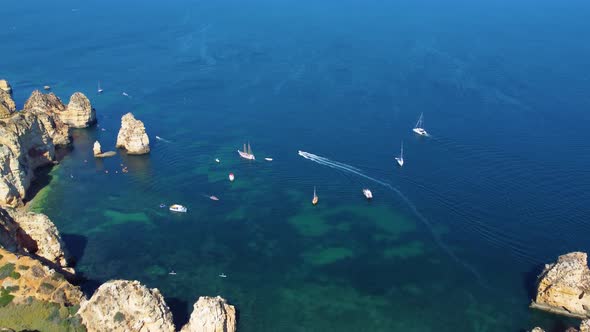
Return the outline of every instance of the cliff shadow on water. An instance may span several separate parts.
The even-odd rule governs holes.
[[[166,297],[166,302],[170,309],[172,313],[173,321],[176,327],[179,328],[185,325],[189,321],[190,315],[189,306],[188,302],[175,297]]]

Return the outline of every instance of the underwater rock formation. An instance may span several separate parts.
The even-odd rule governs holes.
[[[227,304],[226,300],[219,296],[215,297],[205,297],[199,297],[198,301],[194,304],[193,311],[189,321],[181,330],[181,332],[236,332],[236,311],[234,306]]]
[[[114,280],[101,285],[89,300],[82,302],[78,313],[89,332],[106,332],[127,331],[160,332],[175,331],[171,313],[158,289],[149,289],[138,281]]]
[[[538,288],[536,297],[530,307],[568,316],[582,318],[586,318],[590,317],[590,270],[587,264],[587,254],[582,252],[572,252],[559,257],[556,263],[546,265],[539,278]]]
[[[142,121],[135,119],[132,113],[127,113],[122,117],[120,130],[118,134],[116,145],[117,148],[122,148],[126,150],[128,154],[144,154],[149,153],[150,149],[149,144],[149,138],[146,132],[145,127]]]

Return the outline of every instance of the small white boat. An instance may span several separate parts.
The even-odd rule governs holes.
[[[215,196],[211,195],[213,196],[209,196],[210,199],[214,201],[219,201],[219,198]]]
[[[421,136],[428,136],[428,134],[424,128],[423,127],[423,114],[422,112],[418,121],[413,129],[413,131],[417,134]]]
[[[363,194],[366,198],[370,200],[371,199],[373,198],[372,191],[371,193],[370,189],[366,188],[364,189],[362,189]]]
[[[317,205],[317,204],[319,200],[319,198],[316,193],[316,188],[314,185],[314,190],[312,202],[313,205]]]
[[[264,157],[265,160],[271,162],[269,161],[273,161],[273,158],[266,157],[265,159]]]
[[[220,163],[220,161],[217,157],[215,160],[216,163]]]
[[[170,212],[171,211],[176,212],[186,213],[187,212],[187,208],[181,205],[177,204],[174,204],[169,207]]]
[[[125,92],[123,92],[122,95],[128,97],[130,96]]]
[[[223,273],[222,273],[218,275],[220,276],[219,277],[223,278],[227,278],[227,275]]]
[[[250,143],[246,144],[248,145],[244,144],[243,149],[243,151],[238,150],[238,152],[240,156],[241,157],[248,160],[255,160],[255,156],[252,153]]]
[[[403,154],[403,140],[401,144],[401,149],[400,156],[395,158],[395,159],[399,165],[401,167],[402,167],[404,163]]]
[[[103,92],[103,90],[100,85],[100,81],[98,81],[98,84],[97,91],[99,94]]]
[[[169,272],[169,275],[176,275],[177,273],[176,272],[172,270],[172,271]]]
[[[228,175],[230,181],[233,182],[235,178],[234,174],[233,173],[229,173],[229,177]]]

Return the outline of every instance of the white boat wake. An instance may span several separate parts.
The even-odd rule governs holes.
[[[166,143],[172,143],[172,142],[161,137],[156,135],[155,137],[156,139]]]
[[[432,224],[417,208],[410,200],[407,196],[403,194],[400,190],[389,183],[372,177],[365,174],[359,169],[353,166],[330,160],[330,159],[299,150],[298,154],[304,158],[325,166],[345,172],[352,173],[374,182],[388,188],[398,195],[411,210],[418,219],[427,227],[438,246],[452,259],[467,270],[473,274],[484,287],[490,288],[479,273],[470,265],[456,256],[450,248],[446,245],[435,231]]]

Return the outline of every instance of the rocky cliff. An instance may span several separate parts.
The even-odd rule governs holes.
[[[234,306],[227,304],[226,300],[218,296],[216,297],[200,297],[194,305],[192,314],[189,321],[181,330],[181,332],[236,332],[236,311]]]
[[[25,103],[23,110],[28,111],[36,110],[37,111],[53,113],[57,113],[65,111],[65,106],[59,97],[58,97],[53,93],[44,94],[36,89]]]
[[[4,118],[8,117],[13,114],[16,110],[16,106],[10,94],[1,89],[0,90],[0,118]]]
[[[92,106],[88,98],[84,94],[77,92],[72,95],[68,104],[64,111],[59,113],[60,119],[66,124],[74,128],[85,128],[91,125],[96,122],[96,117],[95,110]]]
[[[71,284],[64,278],[64,276],[44,265],[39,261],[28,256],[18,256],[0,247],[0,284],[2,288],[2,293],[1,297],[6,301],[17,304],[27,302],[29,297],[42,301],[56,303],[62,305],[69,306],[78,305],[83,298],[83,294],[78,287]]]
[[[1,90],[8,93],[8,94],[12,94],[12,90],[11,86],[8,81],[4,79],[0,79],[0,90]]]
[[[531,304],[531,307],[556,313],[579,318],[586,318],[590,317],[590,270],[587,264],[587,254],[582,252],[573,252],[559,257],[556,263],[546,265],[544,270],[539,277],[538,288],[536,297]]]
[[[128,154],[144,154],[149,153],[150,149],[149,144],[149,138],[146,132],[145,127],[142,121],[135,119],[132,113],[127,113],[122,117],[120,130],[118,134],[116,147],[126,149]]]
[[[137,281],[115,280],[102,284],[89,300],[82,303],[78,313],[89,332],[112,332],[120,331],[165,332],[175,330],[170,311],[159,291],[155,289],[148,289]]]

